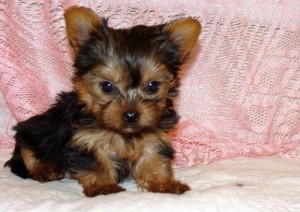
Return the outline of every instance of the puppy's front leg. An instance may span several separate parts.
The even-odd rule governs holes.
[[[98,167],[96,170],[86,171],[78,173],[74,176],[79,182],[79,183],[83,185],[84,190],[84,194],[88,197],[93,197],[99,195],[105,195],[118,192],[125,191],[125,189],[119,186],[118,185],[116,181],[111,177],[105,173],[103,168]]]
[[[155,144],[157,145],[151,145],[146,147],[144,152],[137,163],[134,170],[133,176],[139,188],[153,192],[168,193],[181,194],[191,189],[189,186],[175,179],[174,180],[173,171],[171,165],[171,161],[173,150],[170,146],[161,144]]]
[[[77,132],[73,137],[72,142],[67,150],[68,165],[70,169],[73,178],[77,179],[79,183],[83,185],[84,191],[83,191],[86,196],[91,197],[103,194],[103,195],[120,192],[126,190],[117,185],[118,177],[116,168],[117,166],[115,161],[114,161],[109,153],[110,151],[110,147],[109,142],[112,138],[112,136],[106,132],[96,130],[82,129]]]
[[[99,158],[95,159],[95,156],[90,154],[86,154],[80,153],[82,154],[77,154],[76,158],[73,157],[73,161],[71,170],[73,178],[77,179],[84,189],[84,194],[89,197],[93,197],[101,194],[105,195],[118,192],[125,191],[122,187],[118,186],[116,178],[116,170],[111,166],[111,162],[107,161],[103,158],[99,160]]]
[[[108,194],[120,192],[126,190],[117,185],[117,170],[113,167],[113,163],[110,159],[98,152],[98,153],[93,152],[80,151],[77,149],[74,151],[69,152],[68,157],[69,158],[68,162],[70,169],[72,177],[78,180],[83,187],[83,193],[88,197],[92,197],[103,194],[105,195]]]

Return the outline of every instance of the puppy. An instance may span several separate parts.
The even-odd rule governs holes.
[[[98,195],[120,192],[126,190],[117,184],[128,178],[133,179],[140,190],[155,192],[181,194],[191,189],[189,186],[175,179],[172,170],[171,161],[174,156],[174,151],[168,139],[167,133],[173,129],[179,118],[173,107],[173,99],[178,93],[179,82],[178,73],[198,39],[201,29],[200,23],[196,20],[191,18],[179,19],[169,23],[153,26],[136,26],[129,29],[114,29],[109,27],[106,19],[100,17],[91,10],[83,7],[72,7],[65,11],[66,28],[68,39],[75,52],[75,71],[73,79],[73,91],[59,94],[54,105],[42,114],[34,116],[25,121],[19,123],[14,127],[16,144],[12,158],[4,165],[10,167],[12,172],[23,178],[30,178],[42,182],[46,182],[63,178],[67,172],[82,185],[86,196],[91,197]]]

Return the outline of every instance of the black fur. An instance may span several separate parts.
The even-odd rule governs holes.
[[[118,167],[117,168],[118,177],[117,182],[121,182],[131,177],[130,174],[131,174],[132,164],[128,159],[124,158],[125,159],[121,159],[117,160]]]
[[[173,146],[167,145],[162,145],[160,146],[159,146],[158,150],[159,154],[160,154],[167,158],[168,159],[172,159],[174,158],[175,150],[171,147]]]
[[[161,130],[168,131],[174,127],[178,122],[181,116],[177,115],[176,111],[170,108],[171,109],[166,109],[160,120],[158,125]]]
[[[16,144],[15,150],[14,150],[12,158],[8,161],[6,162],[4,166],[6,167],[7,166],[11,167],[11,172],[25,179],[30,177],[30,176],[22,158],[20,151],[20,148],[18,144]]]
[[[71,138],[72,132],[71,122],[74,115],[79,108],[77,98],[74,92],[62,93],[58,98],[56,104],[47,111],[40,115],[36,115],[25,121],[18,123],[14,128],[16,131],[15,140],[16,138],[16,146],[12,158],[6,165],[10,166],[14,173],[24,178],[30,177],[24,169],[25,167],[20,154],[20,147],[25,147],[35,152],[35,156],[43,162],[48,163],[61,170],[66,170],[66,163],[64,155],[65,153],[65,147],[67,143]]]
[[[76,74],[80,77],[97,65],[105,65],[111,58],[110,53],[113,52],[114,60],[124,60],[126,64],[123,65],[123,68],[127,66],[128,70],[131,75],[127,79],[133,79],[133,87],[137,85],[139,81],[141,68],[145,58],[150,58],[154,55],[156,59],[160,58],[161,61],[156,61],[166,65],[171,74],[177,77],[177,73],[183,62],[180,58],[178,47],[173,41],[169,39],[169,34],[163,30],[164,25],[159,25],[150,27],[142,25],[135,26],[129,29],[112,29],[107,26],[107,20],[105,20],[99,27],[98,29],[92,32],[90,38],[84,44],[77,55],[77,59],[74,66],[75,66],[77,70]]]
[[[70,171],[75,173],[84,171],[93,170],[100,166],[99,165],[96,158],[94,154],[89,153],[70,146],[66,148],[67,161]]]

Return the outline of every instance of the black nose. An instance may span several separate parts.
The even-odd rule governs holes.
[[[124,113],[123,114],[123,119],[128,122],[133,122],[137,121],[139,117],[139,113],[135,111],[128,111]]]

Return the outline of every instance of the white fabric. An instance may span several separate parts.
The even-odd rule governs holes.
[[[41,212],[54,211],[107,211],[111,212],[116,211],[173,211],[186,211],[190,212],[195,211],[232,211],[300,211],[300,157],[293,159],[283,159],[269,157],[267,158],[239,158],[224,160],[201,166],[178,169],[175,170],[177,177],[191,186],[192,190],[182,195],[161,194],[157,194],[146,192],[137,192],[134,182],[129,182],[122,184],[128,191],[106,196],[99,196],[92,198],[85,197],[82,192],[82,188],[75,180],[67,179],[45,183],[41,183],[34,181],[21,179],[11,173],[8,168],[1,169],[0,174],[0,211],[37,211]],[[11,156],[7,153],[0,153],[0,167]]]

